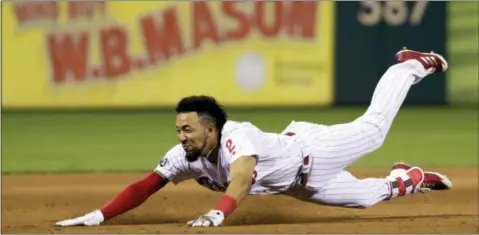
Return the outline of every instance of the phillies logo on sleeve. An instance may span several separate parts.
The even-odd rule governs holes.
[[[161,162],[160,161],[160,166],[163,167],[168,163],[168,159],[167,158],[163,158]]]

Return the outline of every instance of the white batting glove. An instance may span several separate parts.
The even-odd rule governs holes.
[[[207,214],[200,217],[196,220],[192,220],[187,223],[188,226],[195,227],[208,227],[212,226],[216,227],[220,226],[223,222],[225,218],[223,212],[219,210],[212,210],[207,213]]]
[[[79,226],[77,225],[94,226],[99,225],[104,221],[104,217],[101,211],[100,210],[96,210],[92,212],[77,218],[69,219],[57,222],[55,225],[64,227],[69,226]]]

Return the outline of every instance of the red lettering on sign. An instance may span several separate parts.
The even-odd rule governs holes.
[[[198,1],[194,1],[193,4],[193,23],[192,21],[193,27],[193,46],[196,50],[201,47],[205,40],[210,39],[215,43],[219,43],[220,41],[218,29],[215,23],[211,12],[209,6],[208,2]]]
[[[99,14],[104,14],[106,11],[106,2],[104,1],[97,1],[99,2],[91,1],[82,2],[78,1],[70,1],[69,3],[68,1],[69,17],[70,19],[74,19],[80,17],[92,18],[96,13],[97,12],[101,13]]]
[[[49,1],[35,2],[31,1],[33,2],[14,3],[14,9],[16,17],[20,24],[27,23],[33,21],[56,20],[59,14],[59,10],[58,6],[59,2],[54,1],[50,2]]]
[[[288,10],[288,15],[289,15],[287,24],[288,30],[289,35],[297,35],[301,36],[305,38],[315,38],[316,21],[317,7],[318,2],[314,1],[308,1],[302,2],[296,1],[292,1]]]
[[[149,54],[150,61],[154,62],[162,58],[162,56],[167,59],[174,55],[174,51],[180,54],[184,53],[185,47],[181,37],[181,32],[180,25],[178,19],[176,8],[169,8],[163,12],[162,17],[162,24],[160,27],[153,16],[147,16],[141,19],[141,24],[143,31],[143,35],[145,39],[146,43],[146,47]]]
[[[278,1],[272,2],[256,1],[256,23],[259,29],[262,34],[268,37],[273,37],[277,36],[281,29],[283,24],[283,3]],[[266,9],[267,5],[272,5],[270,4],[274,4],[274,19],[272,24],[268,24],[266,21]]]
[[[235,8],[236,5],[237,7],[238,2],[230,1],[222,1],[222,9],[226,15],[237,20],[238,25],[236,29],[231,30],[227,32],[226,33],[227,40],[235,40],[244,38],[250,31],[251,26],[249,22],[249,19],[247,14]]]
[[[117,27],[101,30],[101,46],[104,62],[104,67],[105,73],[107,77],[114,77],[118,76],[123,75],[129,72],[131,68],[130,60],[127,51],[127,36],[126,32],[123,28]]]
[[[55,83],[63,82],[66,80],[68,72],[73,73],[74,79],[80,81],[84,80],[86,76],[88,52],[89,38],[87,32],[82,32],[77,35],[67,33],[59,35],[55,35],[51,34],[47,36],[49,53],[53,67],[53,78]]]
[[[174,7],[166,8],[162,11],[153,13],[140,18],[139,22],[141,34],[132,36],[137,40],[144,41],[144,51],[132,57],[129,52],[129,30],[121,26],[107,27],[86,32],[66,33],[56,36],[52,35],[48,36],[48,48],[51,56],[54,78],[54,82],[64,82],[71,74],[75,81],[83,81],[89,77],[102,78],[111,78],[128,74],[133,70],[140,70],[154,66],[159,67],[156,62],[161,61],[165,63],[173,57],[185,55],[188,49],[199,50],[205,43],[212,42],[217,44],[244,39],[254,32],[261,36],[269,38],[278,37],[296,37],[308,39],[316,38],[317,10],[317,2],[298,2],[294,1],[266,2],[257,1],[251,2],[222,1],[219,8],[212,8],[211,2],[203,1],[195,1],[190,3],[192,8],[191,21],[192,28],[183,28],[187,24],[182,24],[178,9]],[[44,17],[57,18],[58,10],[51,10],[57,7],[58,2],[38,2],[41,5],[30,5],[37,2],[15,4],[15,9],[19,22]],[[91,17],[97,13],[106,11],[106,2],[68,2],[70,18],[83,17]],[[90,47],[98,37],[100,46],[99,51],[104,59],[97,65],[92,65],[88,63]],[[231,142],[228,148],[229,153],[235,154],[235,147]],[[239,7],[250,4],[250,10]],[[46,3],[56,7],[46,9]],[[232,24],[222,24],[229,20]],[[220,12],[212,12],[216,9]]]

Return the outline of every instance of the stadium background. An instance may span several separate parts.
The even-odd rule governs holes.
[[[60,230],[49,227],[51,220],[60,219],[44,212],[56,210],[45,201],[53,200],[52,189],[61,198],[62,190],[54,190],[56,180],[66,178],[80,185],[100,181],[110,185],[109,191],[103,190],[101,199],[91,199],[88,206],[99,206],[132,180],[153,169],[167,150],[177,142],[173,126],[175,102],[184,95],[205,94],[216,96],[226,107],[231,119],[250,121],[266,131],[279,132],[292,120],[306,120],[327,124],[349,122],[365,111],[377,81],[386,68],[394,62],[394,53],[404,46],[412,49],[431,50],[445,54],[451,65],[447,73],[430,77],[412,89],[405,106],[400,112],[383,147],[378,151],[356,162],[352,167],[361,176],[375,171],[384,174],[393,162],[402,160],[425,167],[446,170],[470,195],[463,203],[473,215],[452,213],[448,221],[466,220],[465,228],[477,229],[478,95],[478,2],[411,2],[391,1],[387,3],[369,2],[280,3],[242,3],[134,2],[83,3],[77,2],[2,3],[2,183],[3,219],[2,231],[11,232],[82,232],[82,230]],[[18,195],[32,182],[47,185],[50,179],[50,188],[30,192],[45,195],[46,199],[29,200]],[[29,220],[15,220],[31,210],[43,211],[37,220],[40,225],[27,225]],[[93,208],[69,205],[69,211],[56,214],[64,216],[86,212]],[[457,232],[437,215],[438,231]],[[135,231],[113,226],[104,231],[122,232]],[[175,217],[171,211],[171,224],[191,216]],[[256,17],[254,22],[242,21],[244,14]],[[90,186],[87,198],[100,193]],[[68,178],[79,172],[84,173],[78,178]],[[71,173],[50,175],[46,173]],[[71,184],[62,180],[63,186]],[[258,232],[253,226],[249,231]],[[453,203],[445,199],[443,204]],[[370,230],[346,230],[374,232]],[[126,222],[129,217],[116,223]]]

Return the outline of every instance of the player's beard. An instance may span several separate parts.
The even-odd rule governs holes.
[[[207,135],[205,132],[204,140],[201,148],[197,149],[192,149],[188,151],[186,151],[186,158],[188,162],[193,162],[197,161],[200,156],[201,156],[203,151],[207,144]]]
[[[188,162],[193,162],[197,161],[200,156],[200,152],[202,151],[194,150],[190,150],[192,151],[187,151],[186,154],[186,158]]]

